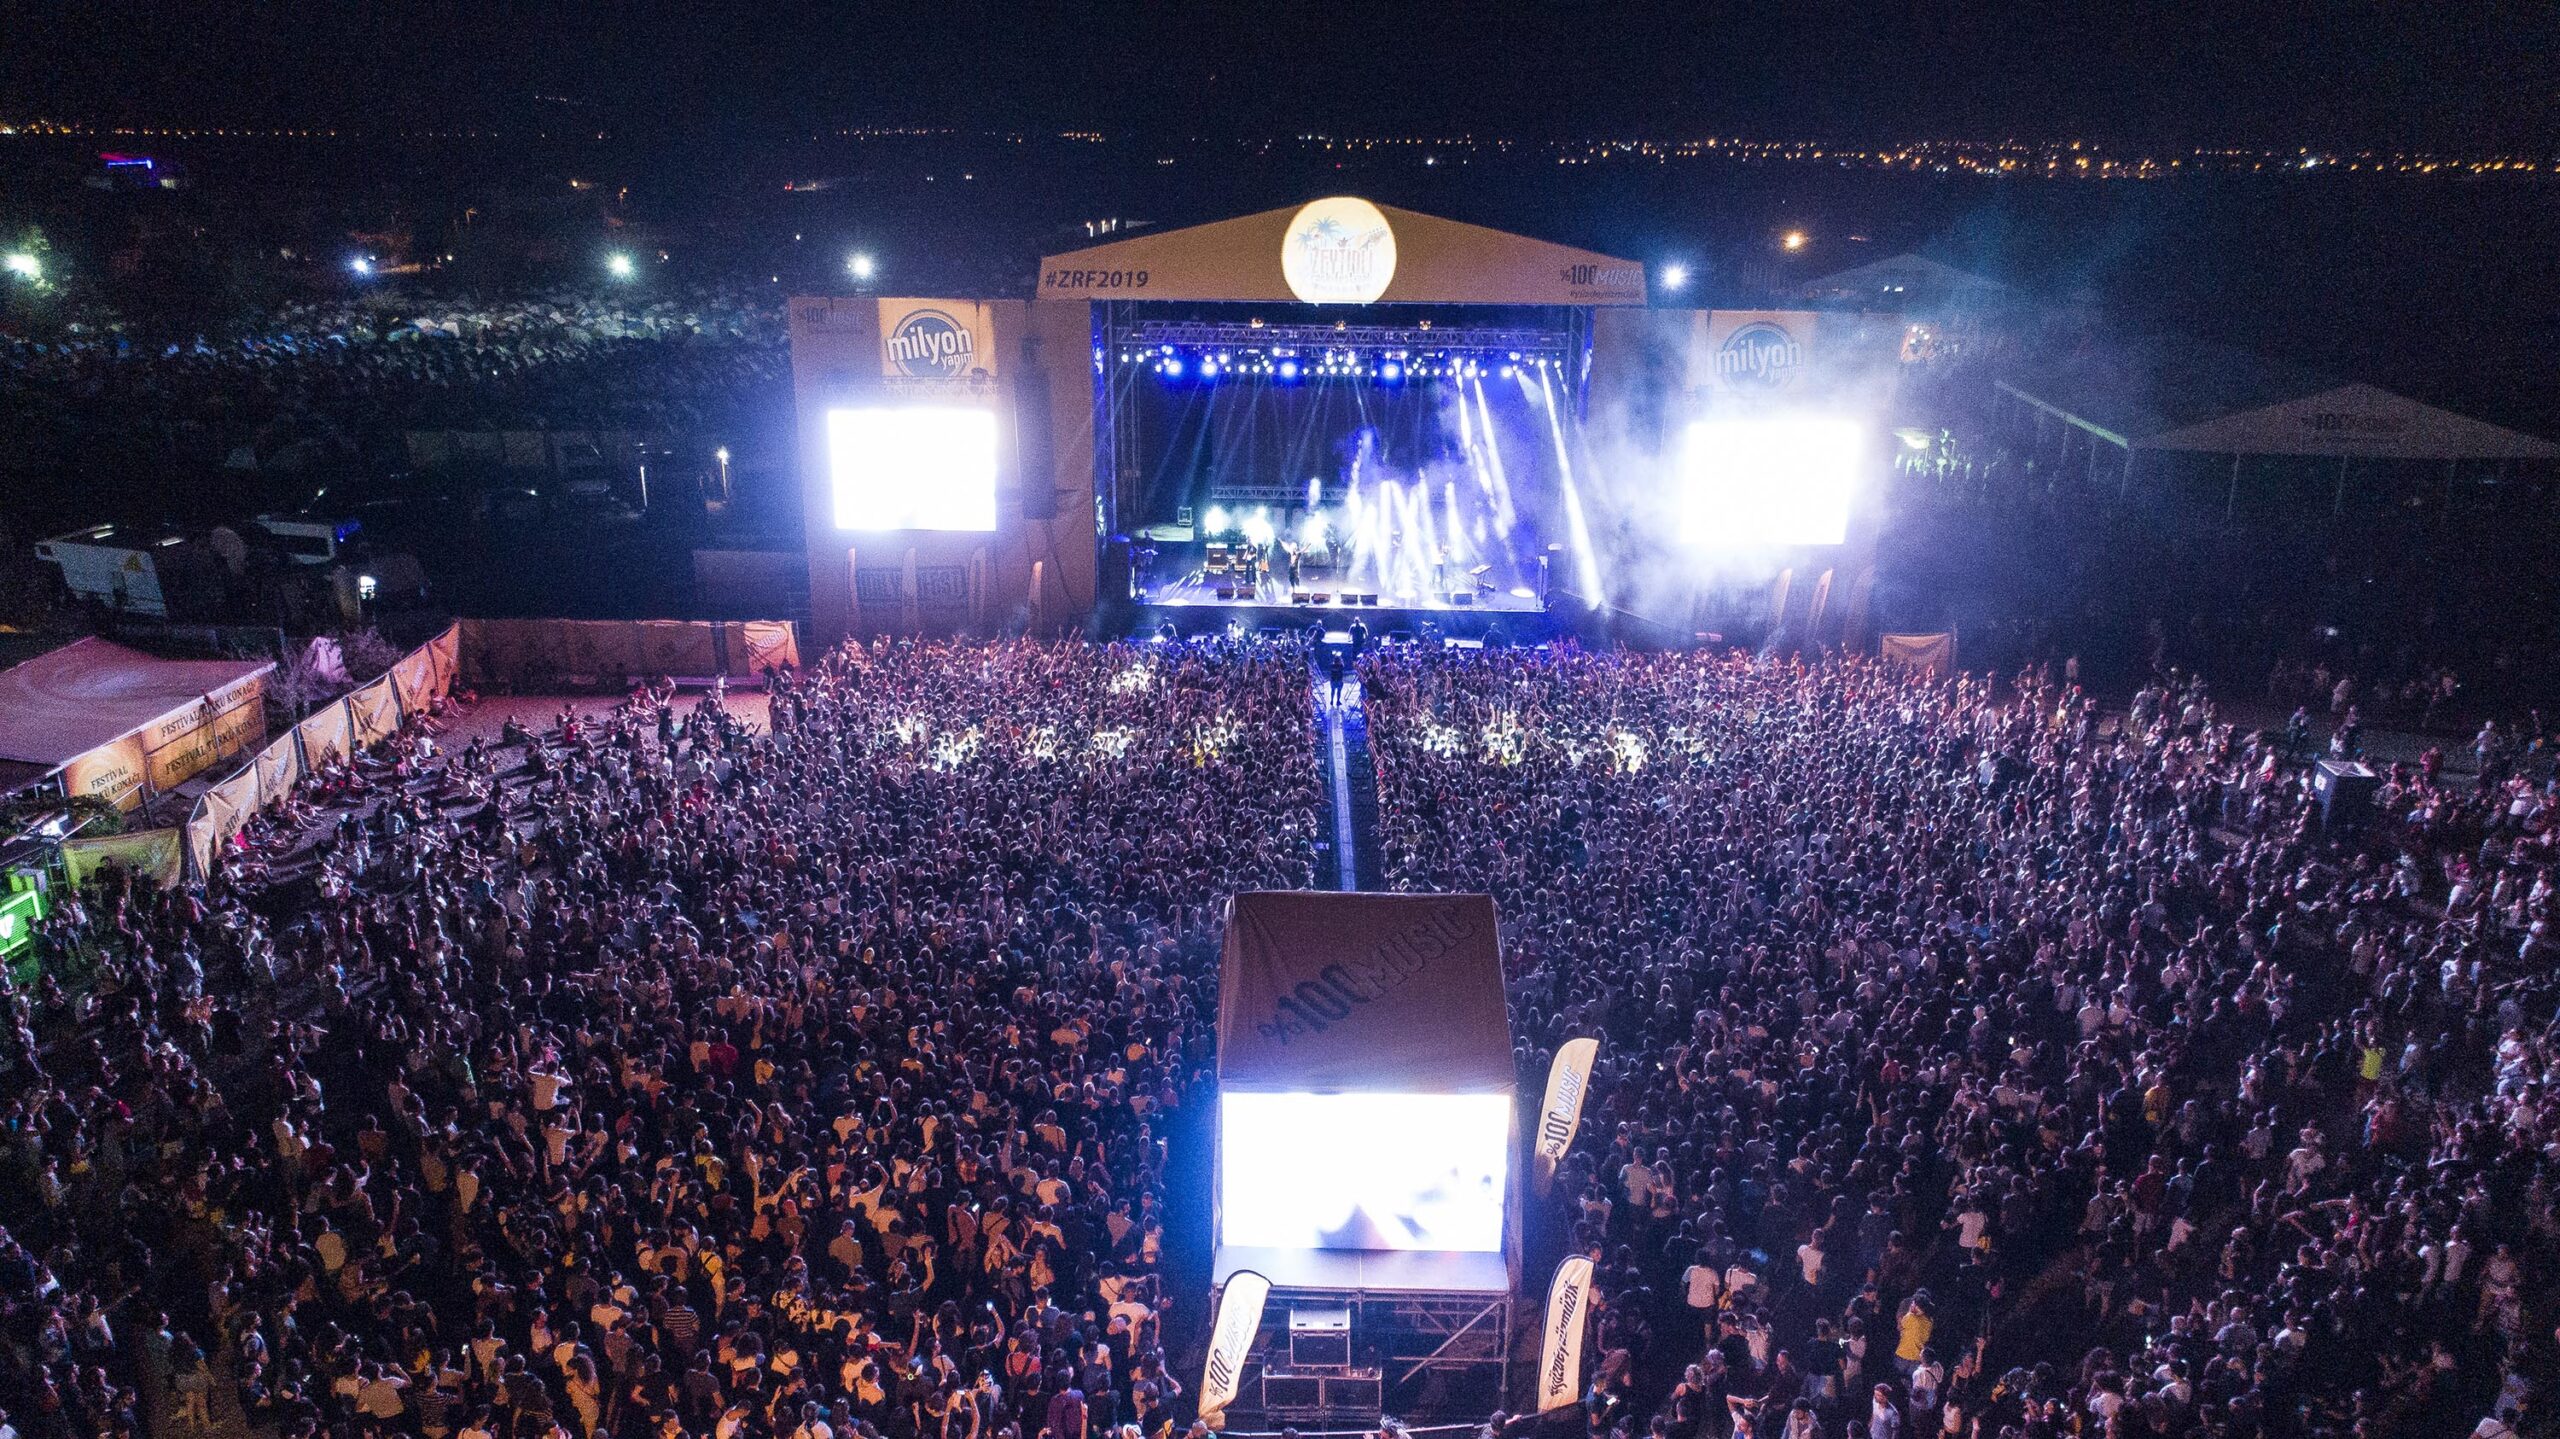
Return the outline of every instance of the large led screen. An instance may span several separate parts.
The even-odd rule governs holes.
[[[1506,1096],[1390,1093],[1227,1093],[1221,1096],[1221,1242],[1230,1246],[1351,1250],[1501,1251],[1512,1103]]]
[[[1681,531],[1688,543],[1710,549],[1836,545],[1844,542],[1853,496],[1870,461],[1867,428],[1855,420],[1831,415],[1782,413],[1699,420],[1688,427],[1681,459]]]
[[[910,530],[989,531],[996,529],[997,432],[994,411],[982,407],[911,405],[830,409],[826,415],[826,438],[835,525],[840,530],[863,532]]]

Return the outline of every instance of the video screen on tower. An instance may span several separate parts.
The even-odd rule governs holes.
[[[1226,1245],[1294,1249],[1461,1251],[1499,1252],[1504,1238],[1504,1198],[1511,1143],[1511,1099],[1497,1094],[1325,1093],[1229,1093],[1221,1096],[1220,1239]]]
[[[982,406],[920,405],[833,408],[826,413],[826,441],[834,522],[839,530],[862,532],[910,530],[991,531],[997,528],[997,433],[995,412]]]

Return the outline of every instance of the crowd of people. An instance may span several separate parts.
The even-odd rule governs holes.
[[[278,307],[225,336],[153,342],[102,315],[42,337],[0,335],[0,404],[13,465],[79,464],[102,453],[211,464],[308,467],[329,456],[375,455],[404,431],[419,429],[623,430],[645,434],[748,433],[782,410],[787,359],[778,297],[740,286],[670,293],[554,292],[500,303],[458,298],[297,303]]]
[[[10,993],[0,1125],[0,1423],[31,1439],[179,1433],[240,1416],[262,1434],[489,1439],[1021,1439],[1167,1433],[1187,1386],[1166,1367],[1167,1326],[1187,1322],[1161,1283],[1166,1184],[1199,1150],[1176,1140],[1209,1070],[1222,897],[1238,889],[1309,886],[1318,812],[1305,653],[1294,646],[1131,647],[1028,643],[854,646],[772,682],[768,728],[654,688],[602,720],[577,714],[376,758],[369,803],[322,825],[305,883],[165,894],[128,882],[63,898],[48,940],[96,953],[92,989]]]
[[[2040,669],[2005,680],[1915,677],[1878,662],[1514,652],[1378,654],[1362,666],[1379,769],[1382,864],[1393,888],[1491,890],[1502,909],[1523,1091],[1538,1094],[1557,1045],[1595,1035],[1603,1053],[1560,1191],[1570,1246],[1594,1259],[1603,1306],[1586,1409],[1594,1436],[2111,1436],[2494,1433],[2558,1393],[2552,1315],[2525,1280],[2560,1253],[2555,1184],[2552,781],[2509,771],[2484,783],[2395,766],[2367,837],[2336,843],[2282,741],[2233,726],[2192,678],[2147,687],[2120,718]]]
[[[318,810],[285,811],[261,884],[163,892],[124,879],[61,898],[45,942],[88,963],[6,995],[0,1047],[0,1424],[31,1439],[252,1428],[285,1439],[1128,1439],[1185,1431],[1205,1313],[1169,1276],[1202,1185],[1223,901],[1239,889],[1312,887],[1327,812],[1312,735],[1324,668],[1303,640],[1149,644],[872,642],[773,677],[763,716],[649,687],[610,712],[407,735]],[[2367,827],[2331,830],[2282,739],[2237,727],[2190,675],[2145,687],[2119,715],[2051,672],[1934,677],[1867,660],[1390,647],[1357,664],[1378,788],[1374,858],[1390,887],[1496,896],[1524,1094],[1569,1037],[1602,1041],[1581,1133],[1524,1238],[1534,1260],[1589,1254],[1599,1297],[1581,1416],[1596,1439],[2409,1435],[2546,1428],[2560,1349],[2531,1275],[2560,1255],[2552,778],[2537,765],[2390,768]]]

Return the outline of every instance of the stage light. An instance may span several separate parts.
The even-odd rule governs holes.
[[[847,269],[856,281],[868,281],[873,278],[876,272],[876,265],[873,257],[868,252],[855,252],[848,258]]]
[[[1231,516],[1222,506],[1212,505],[1204,512],[1203,519],[1206,534],[1217,535],[1227,532],[1231,526]]]
[[[1293,360],[1284,360],[1279,363],[1277,372],[1280,379],[1286,381],[1295,381],[1299,376],[1299,365]]]
[[[1324,542],[1328,525],[1326,518],[1322,513],[1311,512],[1302,517],[1298,529],[1299,544],[1306,548],[1320,548]]]
[[[374,262],[368,257],[360,255],[350,259],[349,268],[354,274],[360,277],[370,276],[374,271]]]
[[[1688,266],[1678,263],[1672,263],[1663,267],[1661,274],[1663,288],[1668,292],[1677,292],[1684,289],[1689,279]]]
[[[0,260],[0,267],[26,281],[33,282],[42,280],[43,268],[40,259],[32,253],[14,252]]]
[[[1321,503],[1321,477],[1311,476],[1307,484],[1307,508],[1312,509],[1319,507]]]
[[[1180,377],[1184,370],[1184,362],[1177,357],[1169,357],[1161,362],[1160,368],[1163,373],[1170,377]]]
[[[1267,507],[1257,507],[1242,523],[1241,528],[1246,539],[1255,545],[1267,546],[1277,538],[1277,529]]]
[[[628,280],[634,277],[636,270],[635,263],[627,253],[616,252],[607,256],[605,264],[608,274],[613,278],[619,280]]]
[[[994,411],[985,407],[915,405],[833,409],[825,416],[836,528],[861,532],[909,530],[991,531],[996,528],[997,426]]]
[[[1402,367],[1397,362],[1389,361],[1381,365],[1379,372],[1379,378],[1384,381],[1392,383],[1401,380],[1403,373]]]
[[[1214,378],[1219,369],[1218,362],[1212,358],[1204,358],[1201,364],[1201,377],[1206,378]]]
[[[1850,418],[1825,414],[1784,413],[1699,420],[1688,426],[1681,459],[1683,539],[1695,546],[1724,549],[1766,546],[1830,545],[1843,543],[1853,495],[1868,460],[1867,427]]]

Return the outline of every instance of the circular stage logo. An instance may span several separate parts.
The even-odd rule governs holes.
[[[948,379],[961,377],[974,357],[974,337],[969,329],[944,312],[933,309],[917,309],[900,321],[885,340],[887,356],[894,373],[910,377]]]
[[[1395,238],[1384,214],[1373,203],[1354,197],[1333,197],[1312,202],[1296,213],[1283,235],[1282,269],[1287,286],[1299,300],[1316,304],[1367,304],[1378,300],[1393,278],[1397,257]]]
[[[1715,361],[1717,377],[1730,387],[1775,390],[1790,384],[1803,362],[1803,347],[1783,326],[1767,321],[1753,321],[1734,330],[1719,347]]]

